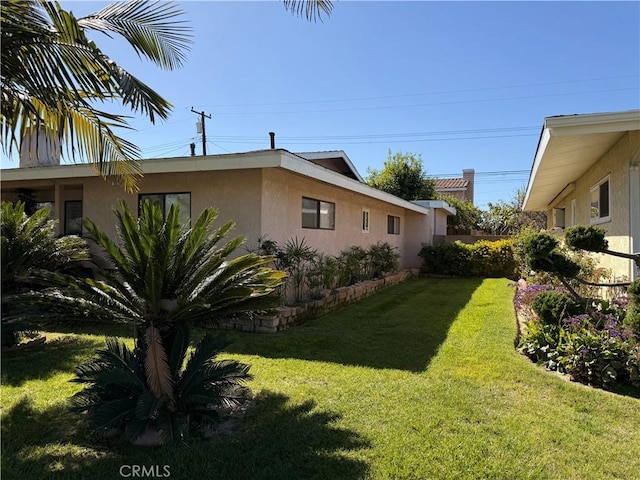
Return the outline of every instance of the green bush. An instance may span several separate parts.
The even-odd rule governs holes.
[[[550,291],[539,294],[533,301],[531,306],[533,310],[538,316],[542,323],[547,324],[558,324],[561,319],[582,313],[583,308],[579,305],[570,297],[566,294],[560,292]]]
[[[572,380],[599,387],[608,387],[616,383],[627,383],[637,384],[639,361],[634,347],[635,342],[621,335],[612,335],[608,329],[596,330],[588,323],[580,328],[563,328],[557,351],[558,370],[568,373]]]
[[[599,252],[608,249],[608,243],[605,237],[605,230],[599,227],[578,225],[568,228],[565,234],[565,242],[572,250],[580,249],[595,252]]]
[[[517,263],[515,259],[511,240],[499,240],[497,241],[482,241],[469,245],[457,241],[452,244],[437,246],[424,246],[419,253],[423,260],[421,273],[459,276],[466,276],[490,278],[498,278],[503,277],[516,278]]]

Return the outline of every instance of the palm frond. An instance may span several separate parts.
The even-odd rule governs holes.
[[[146,349],[144,357],[144,366],[147,383],[152,393],[158,398],[165,396],[168,398],[170,403],[174,403],[173,390],[173,380],[169,366],[167,355],[164,349],[160,333],[158,329],[151,324],[145,329],[144,338]]]
[[[217,356],[228,344],[225,338],[220,335],[206,334],[200,341],[192,353],[181,375],[178,383],[178,387],[181,392],[187,392],[192,388],[199,383],[197,380],[200,370],[204,364]]]
[[[172,69],[180,67],[185,59],[184,51],[191,42],[191,29],[186,21],[175,20],[181,15],[181,11],[172,2],[138,1],[111,4],[98,12],[79,19],[79,24],[86,28],[106,33],[111,32],[118,33],[126,39],[138,54],[151,60],[163,68]]]
[[[283,0],[285,8],[293,14],[299,17],[305,16],[308,21],[315,21],[319,20],[322,21],[322,15],[330,16],[333,9],[333,2],[330,0]]]

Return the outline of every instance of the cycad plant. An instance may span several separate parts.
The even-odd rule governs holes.
[[[137,219],[124,201],[116,213],[119,236],[119,244],[108,238],[96,224],[87,219],[86,228],[103,249],[113,269],[99,272],[95,279],[81,279],[45,272],[38,274],[39,281],[52,286],[47,290],[25,294],[14,300],[22,305],[22,315],[48,319],[84,319],[126,322],[135,325],[135,346],[133,353],[116,341],[110,339],[98,358],[78,368],[76,381],[89,385],[72,399],[74,410],[87,411],[90,424],[99,433],[114,427],[123,428],[131,440],[136,442],[144,432],[157,431],[161,442],[184,441],[191,421],[210,420],[219,402],[235,403],[247,392],[237,385],[247,379],[247,366],[232,362],[215,362],[213,358],[225,344],[210,334],[205,336],[184,368],[183,363],[189,343],[188,325],[205,326],[214,325],[221,319],[252,316],[279,305],[277,290],[286,274],[266,266],[273,258],[249,253],[231,259],[227,258],[244,242],[242,236],[218,245],[233,227],[232,221],[212,231],[217,212],[214,208],[206,208],[192,226],[180,224],[178,207],[172,206],[164,219],[159,205],[146,201],[140,204],[140,214]]]
[[[80,262],[89,258],[86,242],[77,236],[65,236],[57,238],[55,232],[55,221],[50,218],[49,208],[40,208],[31,215],[26,215],[24,203],[1,202],[0,222],[1,234],[0,238],[1,246],[0,258],[1,268],[0,274],[2,298],[2,346],[11,346],[17,343],[21,332],[37,328],[34,324],[24,320],[17,322],[10,321],[10,307],[5,303],[5,299],[27,289],[36,287],[27,284],[25,280],[36,270],[46,270],[60,272],[68,271],[78,267]]]

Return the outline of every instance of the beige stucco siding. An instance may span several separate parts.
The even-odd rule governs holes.
[[[248,249],[255,247],[259,237],[266,236],[282,245],[291,239],[305,240],[320,252],[334,256],[354,245],[366,247],[377,242],[387,242],[398,249],[403,269],[420,265],[418,254],[422,242],[431,242],[435,224],[432,215],[414,211],[417,207],[397,205],[375,197],[382,194],[351,180],[346,180],[340,175],[321,181],[327,170],[313,165],[313,172],[307,162],[293,165],[304,170],[304,174],[283,167],[273,166],[217,170],[147,173],[139,183],[140,191],[134,194],[126,194],[121,187],[112,185],[89,172],[75,178],[64,178],[67,168],[60,167],[56,177],[48,179],[2,181],[2,199],[12,201],[16,199],[15,188],[28,188],[38,191],[38,201],[55,201],[55,218],[64,219],[64,202],[70,200],[83,200],[83,217],[95,221],[112,239],[117,235],[113,208],[123,198],[137,214],[138,194],[191,193],[191,218],[195,219],[205,207],[215,207],[219,210],[218,227],[231,219],[237,224],[232,234],[246,236]],[[302,196],[335,203],[335,230],[302,228]],[[400,234],[388,234],[388,215],[400,217]],[[363,231],[362,224],[363,209],[369,211],[369,232]]]
[[[408,254],[417,254],[419,246],[415,252],[409,252],[419,244],[419,237],[426,238],[415,232],[416,227],[427,229],[427,216],[415,213],[415,217],[421,220],[409,219],[405,213],[405,209],[355,192],[333,186],[281,169],[263,169],[262,233],[280,244],[297,237],[299,241],[303,239],[318,250],[330,255],[336,255],[354,245],[368,246],[379,241],[386,242],[397,248],[401,256],[403,267],[414,266]],[[302,196],[335,203],[335,230],[303,228],[301,214]],[[387,233],[387,215],[400,216],[400,235]],[[362,231],[362,213],[365,209],[369,211],[369,233]],[[416,240],[407,248],[406,242],[408,231]]]
[[[563,197],[555,201],[550,207],[565,208],[565,226],[571,226],[571,204],[575,199],[575,224],[590,225],[590,200],[592,187],[606,177],[609,176],[610,214],[610,221],[595,224],[605,230],[610,249],[631,254],[629,215],[630,207],[630,168],[632,159],[640,152],[640,131],[628,132],[590,169],[575,182],[575,189]],[[611,269],[618,280],[631,278],[632,261],[607,255],[597,255],[600,266]],[[552,220],[552,208],[547,211],[550,223]]]

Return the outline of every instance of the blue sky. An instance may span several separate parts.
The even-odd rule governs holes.
[[[208,154],[256,150],[269,147],[268,131],[275,131],[277,146],[291,151],[344,150],[364,177],[368,167],[381,168],[389,150],[420,154],[429,175],[461,176],[463,167],[477,170],[476,204],[482,208],[489,202],[511,199],[516,189],[525,186],[545,116],[640,109],[640,3],[632,2],[336,2],[332,16],[321,23],[309,23],[288,13],[280,2],[179,2],[194,30],[194,41],[184,68],[168,73],[143,62],[122,42],[102,36],[94,37],[103,50],[174,103],[174,112],[167,122],[154,126],[142,119],[131,120],[137,131],[121,133],[142,148],[144,159],[188,155],[192,140],[201,148],[191,108],[213,115],[206,125]],[[101,8],[102,2],[61,2],[79,16]],[[3,167],[18,165],[3,159]]]

